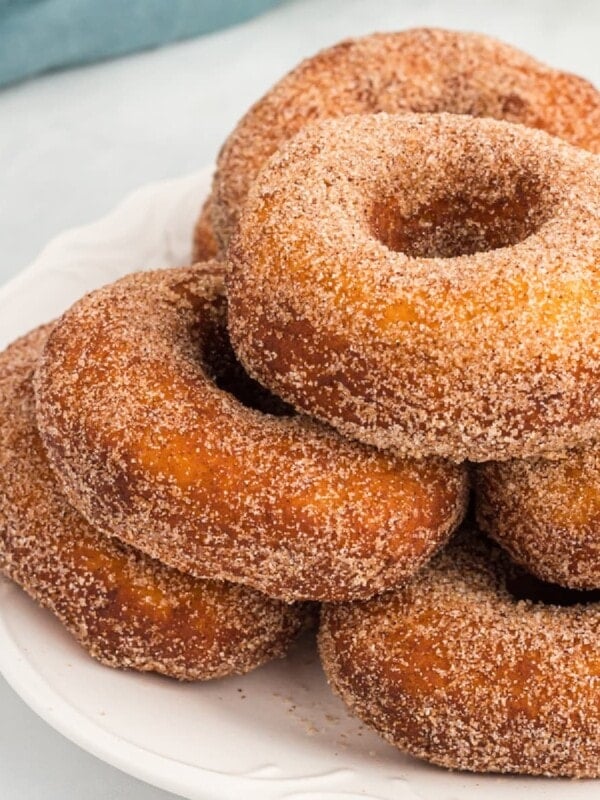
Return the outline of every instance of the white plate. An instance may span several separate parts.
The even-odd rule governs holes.
[[[143,780],[194,800],[476,800],[506,800],[517,797],[538,800],[568,796],[570,800],[598,798],[598,783],[451,774],[402,755],[348,716],[342,704],[328,691],[310,637],[299,644],[287,659],[266,666],[245,677],[189,685],[154,676],[115,671],[97,664],[85,654],[49,613],[38,608],[16,586],[0,579],[0,671],[28,705],[60,732],[96,756]],[[156,184],[136,192],[111,214],[94,224],[68,232],[54,240],[31,266],[0,291],[0,348],[35,325],[53,318],[86,291],[134,270],[187,263],[193,221],[209,183],[210,169],[183,179]]]

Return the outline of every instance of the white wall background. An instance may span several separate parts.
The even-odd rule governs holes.
[[[352,0],[297,0],[244,26],[160,50],[70,72],[54,74],[0,92],[0,282],[31,261],[48,239],[63,229],[93,220],[108,211],[122,196],[148,181],[181,175],[213,161],[220,144],[246,107],[266,90],[271,83],[303,57],[345,36],[418,25],[437,25],[492,33],[555,65],[583,74],[600,83],[598,40],[600,32],[600,3],[593,0]]]

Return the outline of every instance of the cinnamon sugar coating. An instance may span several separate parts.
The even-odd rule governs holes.
[[[515,560],[541,579],[577,589],[600,589],[600,451],[597,446],[592,446],[565,453],[562,459],[546,460],[542,459],[514,460],[502,463],[491,462],[479,465],[475,470],[477,520],[482,528],[510,553]]]
[[[229,251],[229,329],[234,350],[252,377],[301,410],[331,424],[349,437],[411,457],[438,456],[458,461],[549,455],[598,437],[600,433],[600,325],[600,160],[540,131],[495,120],[453,115],[377,115],[354,116],[308,126],[272,158],[253,186]]]
[[[212,221],[212,205],[213,207],[212,195],[209,196],[203,205],[199,216],[194,227],[192,249],[192,259],[194,263],[208,261],[217,255],[218,251],[218,246],[215,237]]]
[[[229,378],[233,360],[225,330],[226,308],[222,280],[210,272],[223,267],[206,266],[131,275],[84,298],[62,317],[50,336],[37,372],[37,409],[39,426],[51,460],[70,501],[96,526],[173,566],[196,575],[244,583],[286,600],[367,597],[407,579],[445,542],[462,517],[466,495],[465,470],[437,460],[406,461],[342,439],[338,434],[303,417],[277,416],[249,407],[217,385],[237,384]]]
[[[330,683],[352,711],[399,749],[444,767],[461,770],[555,776],[600,777],[600,708],[598,702],[600,679],[600,606],[596,592],[589,603],[580,603],[579,593],[558,595],[548,583],[533,587],[534,598],[521,598],[527,577],[496,547],[470,537],[459,537],[403,589],[366,602],[323,606],[319,641],[321,659]],[[551,602],[535,602],[536,588]]]
[[[11,345],[0,357],[0,571],[15,581],[42,606],[51,610],[92,656],[108,666],[156,672],[186,680],[202,680],[244,673],[273,658],[282,656],[305,620],[305,607],[288,605],[241,586],[195,579],[169,568],[94,530],[66,501],[50,468],[36,428],[32,372],[50,330],[48,326],[38,329]]]
[[[393,33],[376,34],[342,42],[304,61],[281,80],[247,112],[225,143],[219,156],[213,189],[214,203],[213,222],[221,247],[225,248],[233,232],[252,183],[268,159],[279,147],[312,121],[361,113],[444,112],[497,118],[541,129],[594,152],[600,152],[600,93],[585,79],[550,68],[511,46],[484,35],[446,30],[422,28]]]

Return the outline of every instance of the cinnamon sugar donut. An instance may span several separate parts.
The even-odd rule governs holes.
[[[600,159],[540,131],[495,120],[453,115],[379,115],[347,117],[307,127],[273,157],[253,186],[229,252],[229,326],[233,347],[248,373],[284,399],[353,438],[412,457],[432,456],[479,461],[556,453],[600,435],[600,329],[598,322],[600,287]]]
[[[376,34],[342,42],[304,61],[281,80],[247,112],[225,143],[219,155],[213,190],[214,202],[213,220],[217,238],[224,250],[231,236],[251,185],[270,156],[309,122],[359,113],[442,112],[497,118],[541,129],[594,152],[600,152],[600,93],[585,79],[550,68],[518,50],[485,35],[426,28],[393,33]]]
[[[181,679],[201,680],[246,672],[271,659],[283,655],[305,619],[305,608],[270,599],[250,589],[235,585],[195,579],[169,568],[95,531],[68,505],[47,462],[35,423],[32,372],[50,329],[46,327],[35,330],[0,354],[0,451],[2,462],[0,473],[0,571],[21,585],[39,604],[51,610],[91,655],[106,665],[161,673]]]
[[[413,755],[450,769],[553,776],[600,777],[600,707],[597,699],[600,682],[600,594],[575,592],[539,583],[519,570],[499,549],[468,537],[458,537],[404,589],[366,602],[324,606],[319,637],[320,655],[330,684],[355,714],[397,747]]]
[[[514,559],[541,579],[574,588],[583,589],[600,588],[600,451],[596,445],[563,454],[565,458],[548,461],[543,459],[513,460],[502,463],[491,462],[479,465],[475,473],[477,492],[477,516],[481,527],[509,552]]]
[[[226,310],[221,279],[196,268],[134,274],[84,298],[65,314],[49,337],[37,374],[38,423],[50,457],[70,501],[96,526],[175,567],[196,575],[244,583],[283,599],[337,599],[369,596],[409,578],[446,539],[462,517],[466,491],[465,471],[437,460],[408,462],[342,439],[338,434],[301,417],[278,416],[248,407],[226,390],[229,386],[252,403],[256,388],[240,386],[240,375],[231,379],[232,356],[225,331]]]

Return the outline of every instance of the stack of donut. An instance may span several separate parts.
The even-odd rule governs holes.
[[[590,85],[484,36],[436,30],[416,30],[343,42],[300,64],[248,111],[221,149],[212,191],[195,228],[195,266],[132,274],[81,299],[59,319],[18,340],[0,356],[0,568],[63,621],[93,656],[108,664],[198,680],[247,671],[284,652],[320,603],[319,651],[328,680],[351,710],[403,751],[454,769],[584,777],[600,777],[600,473],[600,258],[600,94]],[[473,512],[464,525],[470,476],[474,487]]]

